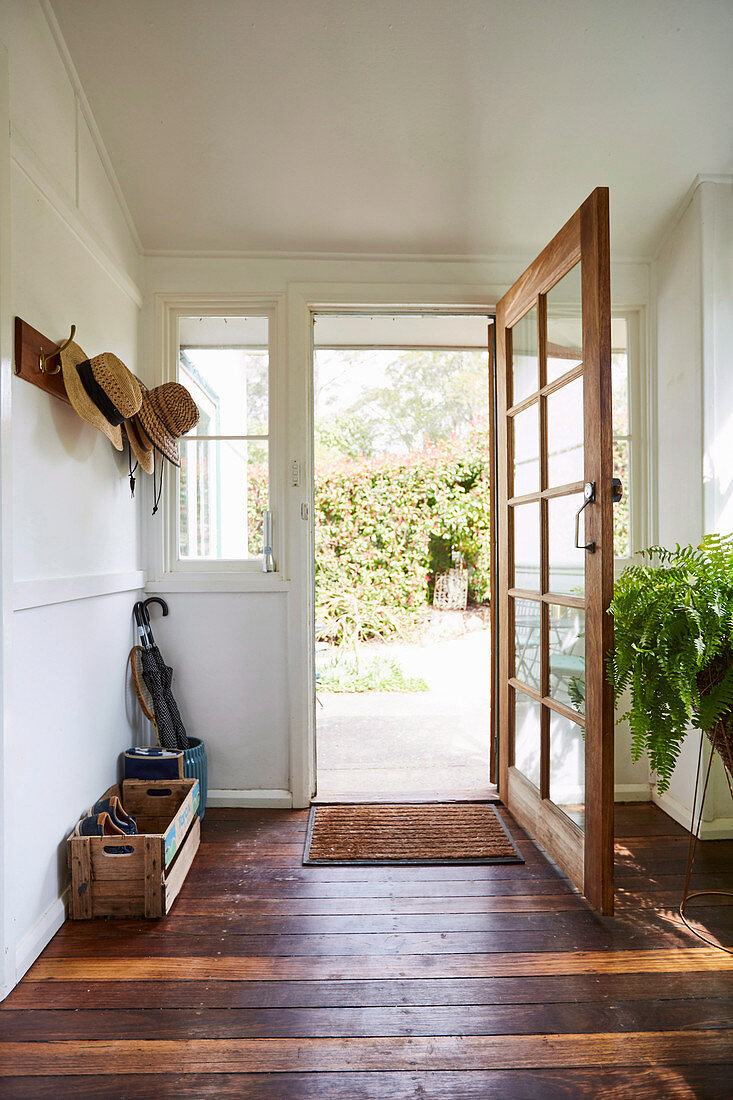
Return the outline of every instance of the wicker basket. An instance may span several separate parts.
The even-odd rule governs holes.
[[[438,575],[436,579],[433,601],[433,606],[440,610],[465,610],[467,606],[468,588],[468,570],[464,568],[453,568],[446,573]]]

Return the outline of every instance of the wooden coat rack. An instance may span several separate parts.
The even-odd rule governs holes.
[[[60,344],[48,338],[17,316],[15,322],[15,374],[68,404],[70,404],[65,387],[57,353],[70,343],[75,334],[76,327],[72,324],[70,337]]]

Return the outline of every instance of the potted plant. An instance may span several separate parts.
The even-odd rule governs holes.
[[[616,703],[629,688],[631,705],[622,718],[628,718],[632,734],[632,757],[637,761],[645,750],[657,775],[659,793],[667,789],[684,740],[691,727],[703,731],[721,755],[730,780],[733,775],[733,536],[707,535],[698,547],[676,545],[674,551],[656,546],[642,552],[642,562],[628,567],[617,581],[610,611],[614,617],[615,645],[608,669]]]

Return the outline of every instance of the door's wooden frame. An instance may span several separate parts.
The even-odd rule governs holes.
[[[496,786],[498,782],[499,739],[498,734],[498,662],[496,658],[498,651],[499,626],[497,593],[498,569],[497,514],[497,473],[496,402],[496,323],[493,317],[488,327],[489,409],[489,449],[490,461],[489,484],[490,548],[490,710],[489,783]]]
[[[499,794],[503,801],[578,886],[595,909],[608,914],[613,910],[613,710],[611,692],[605,676],[606,659],[613,642],[611,617],[606,613],[613,594],[612,439],[608,189],[596,189],[496,306],[497,411],[495,433],[500,473],[496,483],[498,566],[496,597],[500,629],[498,651]],[[508,396],[511,392],[511,329],[532,306],[537,306],[540,324],[538,407],[552,389],[546,386],[546,351],[542,313],[545,294],[580,261],[581,265],[585,439],[585,482],[596,482],[596,501],[586,509],[586,541],[596,542],[597,552],[586,554],[586,598],[540,599],[541,616],[546,625],[550,602],[585,607],[586,659],[585,744],[585,818],[583,831],[549,800],[549,708],[563,713],[562,705],[549,698],[549,670],[545,651],[540,670],[542,715],[540,792],[513,765],[512,671],[514,667],[514,630],[509,583],[514,574],[510,472],[513,468],[512,433],[508,433]],[[540,415],[541,491],[533,496],[540,501],[543,574],[540,579],[542,594],[548,593],[547,512],[546,417]]]

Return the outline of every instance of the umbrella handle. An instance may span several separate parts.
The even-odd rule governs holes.
[[[148,609],[148,604],[155,603],[161,606],[163,617],[169,616],[169,608],[167,603],[161,596],[152,596],[141,603],[141,611],[143,618],[149,644],[154,646],[155,642],[151,627]]]
[[[158,604],[162,610],[163,617],[167,617],[169,614],[169,608],[167,603],[161,596],[154,596],[145,600],[142,604],[146,620],[149,622],[149,617],[148,608],[149,604],[154,603]]]
[[[137,601],[133,608],[133,616],[135,621],[140,642],[146,649],[151,643],[149,639],[150,626],[142,601]]]

